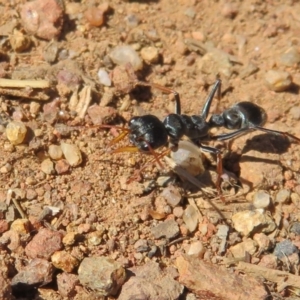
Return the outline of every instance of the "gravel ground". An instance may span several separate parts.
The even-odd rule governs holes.
[[[0,2],[0,268],[0,299],[247,299],[296,299],[300,296],[299,261],[300,239],[300,144],[296,137],[300,138],[299,72],[300,58],[300,4],[296,1],[159,0],[155,1],[59,1],[51,0],[22,1]],[[168,153],[164,158],[165,147],[158,149],[160,163],[151,155],[135,152],[114,152],[110,150],[131,145],[123,128],[132,117],[151,114],[162,120],[174,111],[174,95],[154,87],[158,84],[180,94],[182,114],[198,115],[217,77],[222,80],[221,99],[214,98],[210,114],[220,114],[238,102],[249,101],[262,107],[269,117],[264,127],[286,133],[281,135],[260,131],[254,131],[230,141],[204,143],[222,150],[224,172],[221,185],[222,198],[216,187],[217,175],[216,157],[201,151],[185,141],[180,146],[180,151],[188,146],[189,158],[188,166],[176,166]],[[210,129],[211,136],[232,131],[222,127]],[[182,160],[185,151],[170,154],[177,163]],[[119,140],[113,140],[121,133],[125,137]]]

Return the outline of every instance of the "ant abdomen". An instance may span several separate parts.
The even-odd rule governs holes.
[[[263,108],[253,103],[244,101],[246,102],[240,102],[236,104],[230,108],[226,110],[221,114],[213,114],[210,120],[209,123],[213,128],[213,126],[220,127],[224,127],[228,129],[239,129],[255,127],[264,125],[267,119],[267,116]]]
[[[240,102],[233,106],[232,109],[237,109],[241,117],[242,121],[240,128],[262,126],[266,123],[267,117],[267,115],[264,109],[254,103],[253,103],[245,101],[244,102]]]

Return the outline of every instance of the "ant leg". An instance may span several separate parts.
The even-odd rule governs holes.
[[[242,128],[233,132],[227,133],[209,137],[208,140],[217,140],[221,141],[231,139],[242,135],[255,130],[273,134],[277,135],[281,135],[287,138],[289,138],[298,142],[299,144],[300,142],[300,138],[297,137],[287,132],[283,132],[266,128],[258,126],[254,126],[256,127],[250,127]]]
[[[205,104],[202,110],[201,115],[202,116],[204,120],[206,120],[211,106],[212,101],[216,92],[218,92],[217,97],[218,95],[218,100],[222,99],[221,98],[221,80],[219,79],[217,79],[207,99],[206,98]]]
[[[126,147],[121,147],[114,150],[110,151],[110,153],[117,153],[126,152],[135,153],[140,151],[139,148],[138,148],[134,146],[124,146]]]
[[[237,131],[222,134],[213,136],[209,136],[207,139],[207,141],[218,140],[218,141],[222,141],[234,138],[240,136],[256,129],[255,127],[249,127],[251,128],[245,127],[247,128],[243,128],[236,130]]]
[[[292,139],[298,142],[299,144],[300,142],[300,138],[297,137],[287,132],[284,132],[270,129],[258,126],[254,127],[255,130],[263,131],[263,132],[275,134],[280,135],[286,136],[284,137]]]
[[[130,183],[135,179],[136,179],[139,174],[141,174],[144,169],[148,166],[152,164],[156,161],[159,162],[160,167],[163,169],[163,167],[160,161],[159,160],[170,153],[171,150],[169,149],[167,149],[161,153],[158,154],[154,152],[155,153],[155,157],[139,169],[138,172],[128,179],[126,183]]]
[[[129,134],[130,130],[126,128],[118,126],[110,125],[100,125],[100,128],[114,128],[122,131],[122,133],[121,133],[115,138],[107,145],[107,148],[109,148],[116,143],[122,140],[123,139]]]
[[[223,168],[221,151],[219,149],[207,146],[205,146],[201,144],[200,147],[204,152],[215,154],[217,158],[217,180],[216,185],[219,196],[222,201],[225,202],[225,199],[222,192],[221,187],[221,178],[223,174]]]
[[[160,85],[155,83],[149,83],[141,81],[138,81],[136,84],[136,85],[152,87],[160,90],[167,93],[171,93],[174,95],[175,103],[175,114],[181,114],[181,108],[180,97],[178,92],[174,90]]]

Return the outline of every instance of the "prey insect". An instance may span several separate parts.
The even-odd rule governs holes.
[[[152,83],[138,82],[136,84],[162,90],[164,92],[173,93],[175,101],[175,113],[167,115],[163,121],[159,120],[156,116],[150,114],[131,118],[128,124],[128,128],[119,127],[108,125],[102,125],[101,128],[116,128],[121,131],[120,135],[113,139],[108,146],[110,147],[128,136],[130,145],[113,150],[112,153],[125,152],[141,152],[153,155],[155,160],[161,165],[160,158],[172,151],[176,151],[180,140],[185,136],[190,139],[193,143],[200,147],[202,151],[211,153],[216,156],[217,164],[217,180],[216,185],[218,192],[222,199],[221,182],[221,177],[223,173],[222,158],[222,154],[220,149],[208,146],[203,144],[211,141],[222,141],[234,138],[256,130],[268,133],[280,135],[293,140],[299,143],[300,139],[288,133],[269,129],[263,127],[267,119],[267,114],[263,108],[251,102],[240,102],[225,110],[219,114],[213,114],[208,118],[212,102],[217,93],[219,101],[221,97],[221,80],[217,79],[212,88],[199,115],[189,115],[181,114],[181,107],[180,96],[175,90]],[[223,127],[233,131],[217,135],[210,134],[211,129],[216,127]],[[155,153],[157,149],[167,145],[168,149],[160,153]]]

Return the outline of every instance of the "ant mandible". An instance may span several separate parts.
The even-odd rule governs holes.
[[[214,114],[207,120],[212,101],[216,93],[219,100],[221,97],[221,80],[217,79],[211,90],[199,115],[190,115],[181,114],[181,107],[180,96],[175,90],[153,83],[149,83],[137,81],[136,85],[148,86],[159,89],[168,93],[173,93],[175,101],[175,113],[170,114],[162,121],[153,115],[138,116],[131,118],[128,124],[128,128],[106,125],[100,126],[103,128],[115,128],[119,129],[123,132],[109,143],[109,147],[121,140],[128,135],[131,145],[119,148],[112,151],[113,153],[122,152],[141,152],[154,155],[155,160],[161,165],[159,159],[170,151],[177,151],[179,140],[184,136],[188,137],[192,142],[201,148],[204,152],[208,152],[217,156],[217,173],[218,175],[216,184],[219,195],[223,201],[221,189],[221,177],[223,172],[221,150],[210,146],[203,145],[203,142],[216,141],[222,141],[234,138],[252,131],[258,130],[268,133],[280,135],[293,139],[300,143],[300,139],[288,133],[269,129],[262,127],[266,122],[267,118],[265,110],[256,104],[249,102],[239,102],[223,112],[219,114]],[[211,135],[210,130],[215,127],[222,127],[234,131],[218,135]],[[158,156],[154,150],[167,145],[169,149]]]

